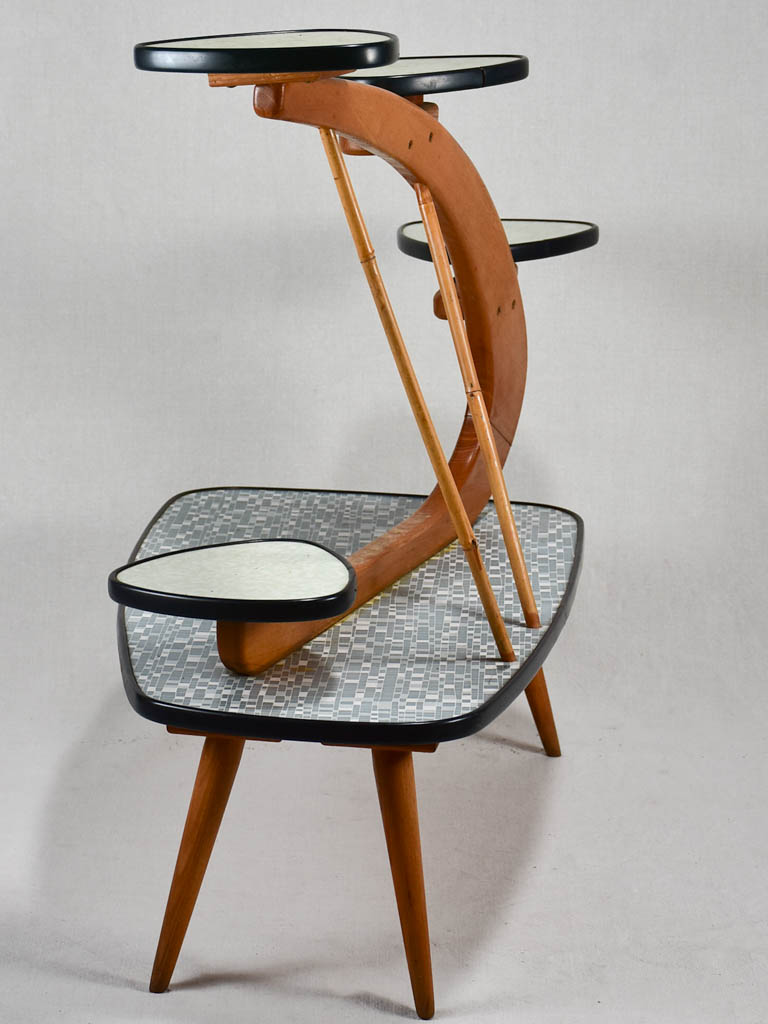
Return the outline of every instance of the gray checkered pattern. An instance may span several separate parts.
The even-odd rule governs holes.
[[[189,708],[320,721],[416,723],[450,718],[474,711],[500,689],[529,657],[562,599],[573,562],[577,531],[576,519],[561,510],[514,503],[513,509],[543,624],[542,630],[526,629],[497,521],[490,505],[476,523],[476,534],[488,572],[508,625],[518,661],[512,664],[498,662],[495,645],[460,548],[454,544],[365,606],[261,676],[243,677],[229,672],[217,658],[215,623],[125,609],[130,659],[139,688],[148,698]],[[347,493],[245,489],[222,489],[184,494],[165,510],[142,544],[138,558],[193,546],[259,538],[285,537],[319,542],[347,556],[403,519],[421,505],[421,498]]]

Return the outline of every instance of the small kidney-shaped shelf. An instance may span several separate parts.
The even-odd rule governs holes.
[[[399,57],[399,41],[395,35],[377,31],[336,29],[303,30],[249,33],[151,41],[137,44],[133,49],[136,68],[153,71],[219,74],[266,74],[357,69],[390,64]]]
[[[537,219],[501,218],[514,260],[518,262],[547,258],[586,249],[597,244],[600,230],[596,224],[589,222]],[[422,221],[414,221],[401,225],[397,233],[397,246],[404,254],[430,262],[431,256]]]
[[[119,604],[146,611],[182,617],[243,622],[292,622],[326,618],[344,614],[354,603],[357,586],[355,570],[343,557],[320,544],[301,540],[271,539],[210,545],[180,550],[132,562],[113,571],[108,580],[109,595]]]
[[[388,90],[402,96],[421,95],[474,89],[520,81],[528,76],[529,60],[523,55],[468,55],[464,56],[419,56],[402,58],[387,66],[366,70],[357,70],[342,77]]]

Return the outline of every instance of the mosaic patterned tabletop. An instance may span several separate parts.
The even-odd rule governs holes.
[[[261,675],[242,677],[226,669],[217,656],[215,623],[124,609],[130,664],[139,690],[151,700],[191,709],[291,719],[356,723],[425,723],[466,715],[484,704],[520,669],[549,625],[564,595],[574,561],[578,520],[561,509],[512,503],[542,622],[542,629],[526,629],[493,506],[485,508],[475,526],[478,542],[518,658],[514,664],[501,662],[461,550],[456,542],[353,614]],[[195,546],[260,538],[281,537],[316,541],[346,556],[400,522],[423,502],[421,497],[332,492],[226,488],[185,493],[172,501],[153,525],[135,557],[143,557]]]

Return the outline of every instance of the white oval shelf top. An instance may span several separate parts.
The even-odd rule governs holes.
[[[316,543],[301,540],[279,539],[248,541],[185,549],[131,563],[116,570],[110,575],[108,585],[110,595],[118,604],[162,614],[225,621],[306,621],[333,617],[344,613],[352,606],[356,592],[356,575],[353,567],[339,555]]]
[[[226,545],[182,551],[130,565],[118,572],[116,580],[129,586],[169,594],[223,600],[288,601],[305,600],[328,596],[337,593],[348,584],[349,569],[338,557],[325,549],[303,541],[276,541]]]
[[[238,34],[225,36],[199,37],[150,42],[141,45],[148,47],[167,49],[203,50],[220,49],[273,49],[330,46],[334,47],[355,44],[377,43],[388,37],[384,33],[352,30],[296,30],[298,31]]]

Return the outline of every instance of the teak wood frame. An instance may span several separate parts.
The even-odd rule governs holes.
[[[471,524],[438,437],[404,342],[379,270],[375,254],[335,133],[327,128],[320,128],[321,138],[359,259],[380,317],[394,360],[457,537],[465,555],[502,660],[513,661],[515,657],[503,618],[490,583]]]
[[[524,393],[526,369],[525,323],[516,270],[497,211],[473,164],[440,122],[416,104],[378,88],[340,79],[329,79],[308,83],[297,81],[255,87],[253,104],[259,116],[327,128],[389,162],[412,185],[423,182],[430,190],[445,241],[450,250],[468,338],[500,461],[503,465],[515,432]],[[456,531],[438,486],[415,514],[350,557],[358,578],[357,608],[456,539]],[[219,653],[224,663],[234,671],[246,674],[262,671],[326,630],[335,620],[290,624],[220,622],[217,626]],[[471,524],[486,505],[491,493],[471,413],[467,411],[449,465]]]
[[[256,86],[253,105],[260,116],[311,125],[338,133],[355,146],[383,157],[411,183],[429,187],[444,241],[450,252],[468,340],[486,407],[500,466],[504,463],[517,426],[525,386],[526,335],[516,270],[499,217],[476,169],[446,130],[417,105],[380,89],[337,79],[293,82]],[[375,777],[416,1009],[420,1017],[430,1019],[434,1011],[429,941],[411,748],[371,747]],[[168,987],[238,768],[245,740],[234,736],[206,735],[157,950],[150,988],[157,993]],[[437,487],[416,513],[350,558],[358,574],[357,608],[455,539],[456,532],[441,491]],[[328,628],[335,620],[293,624],[218,624],[219,649],[225,664],[237,671],[253,671],[252,666],[268,667]],[[469,521],[474,522],[491,494],[472,414],[467,410],[449,466]],[[554,757],[560,752],[544,677],[540,670],[525,691],[546,752]],[[215,85],[243,84],[219,75]]]

